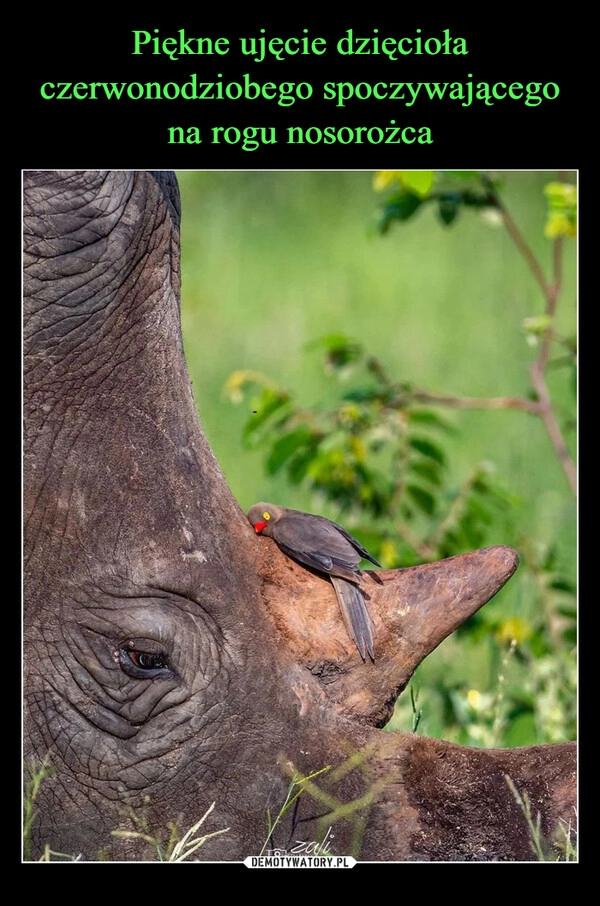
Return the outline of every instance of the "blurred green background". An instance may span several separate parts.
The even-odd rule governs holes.
[[[250,396],[235,405],[224,389],[231,374],[244,368],[263,373],[290,393],[301,408],[328,407],[339,401],[340,377],[324,371],[322,351],[306,347],[325,334],[342,334],[361,342],[394,379],[444,394],[474,397],[526,396],[530,393],[529,366],[538,353],[522,323],[544,312],[544,299],[531,273],[500,221],[488,213],[465,209],[451,226],[443,226],[432,207],[425,207],[404,223],[394,223],[384,236],[375,227],[384,198],[374,190],[374,172],[178,171],[182,200],[182,317],[185,352],[203,427],[232,492],[244,510],[260,499],[323,514],[354,528],[330,499],[317,499],[305,482],[290,484],[283,469],[270,475],[265,468],[266,447],[245,444],[242,432],[252,413]],[[447,487],[459,487],[480,463],[497,478],[511,502],[486,524],[484,545],[507,544],[519,549],[522,565],[504,589],[477,615],[429,656],[401,697],[391,725],[473,745],[517,745],[574,738],[576,715],[574,588],[576,575],[576,504],[541,420],[522,411],[443,410],[443,417],[457,429],[444,442]],[[557,178],[555,172],[499,172],[502,198],[549,278],[553,244],[544,234],[547,212],[544,186]],[[576,241],[569,238],[564,244],[563,283],[554,329],[557,335],[573,338],[576,332]],[[549,369],[547,382],[572,455],[575,451],[573,371],[558,367]]]

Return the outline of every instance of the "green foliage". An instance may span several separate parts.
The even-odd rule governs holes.
[[[333,506],[336,520],[347,523],[387,569],[438,559],[495,543],[499,522],[514,520],[521,504],[518,496],[501,483],[491,463],[479,463],[458,488],[451,483],[445,441],[458,430],[445,417],[420,402],[424,393],[406,384],[394,384],[381,365],[359,345],[338,336],[311,345],[323,351],[326,370],[331,373],[340,392],[333,408],[301,409],[288,392],[276,389],[258,374],[233,376],[234,385],[251,396],[251,414],[243,432],[247,444],[262,448],[267,473],[283,472],[291,484],[303,483],[315,499],[315,511]],[[464,744],[487,746],[510,745],[574,738],[576,727],[576,671],[572,653],[575,642],[575,589],[568,577],[556,571],[556,553],[551,549],[537,557],[530,538],[516,538],[522,557],[522,567],[535,618],[484,607],[455,633],[466,653],[470,646],[488,646],[492,662],[498,664],[488,691],[465,687],[443,671],[430,688],[427,707],[443,715],[440,734]],[[424,709],[417,712],[413,689],[410,704],[401,699],[389,728],[417,729]],[[416,688],[420,689],[423,666],[416,673]],[[263,417],[261,400],[268,406],[269,416]],[[349,388],[345,386],[353,373],[356,380]]]
[[[498,181],[483,182],[478,171],[381,171],[375,176],[374,187],[377,191],[388,191],[377,225],[379,233],[386,234],[394,221],[407,221],[421,208],[429,205],[434,207],[441,223],[448,227],[456,221],[463,207],[481,210],[493,210],[499,207],[497,196],[494,191],[501,186]]]
[[[52,769],[47,758],[40,764],[30,763],[25,765],[25,787],[23,803],[24,810],[23,827],[23,857],[25,861],[31,861],[31,830],[35,815],[36,801],[40,787],[44,780],[51,775]],[[52,856],[62,859],[72,860],[75,858],[62,854],[52,853],[48,846],[45,855],[41,861],[50,861]]]
[[[364,342],[337,330],[305,345],[311,364],[302,366],[303,380],[312,374],[316,353],[322,369],[320,400],[302,406],[297,393],[276,385],[270,377],[251,371],[235,372],[228,384],[231,398],[250,407],[242,433],[247,449],[261,451],[266,474],[282,488],[286,484],[311,503],[305,507],[345,523],[387,568],[409,566],[500,542],[518,548],[522,563],[518,574],[498,596],[493,607],[483,608],[416,671],[410,694],[400,698],[389,728],[411,729],[472,745],[514,745],[570,739],[576,736],[575,592],[572,569],[566,567],[559,533],[545,522],[542,536],[526,516],[533,503],[517,472],[501,468],[492,455],[457,469],[454,460],[458,442],[468,447],[463,409],[522,410],[508,417],[525,420],[537,416],[547,430],[547,440],[572,483],[571,463],[560,430],[572,433],[575,419],[574,405],[563,394],[559,408],[553,409],[552,396],[559,370],[569,370],[576,387],[576,341],[558,333],[556,304],[564,284],[559,262],[561,249],[554,250],[555,284],[548,278],[509,213],[501,194],[502,182],[477,171],[383,171],[375,175],[374,187],[385,195],[378,221],[380,233],[386,233],[394,222],[412,225],[415,212],[431,207],[444,226],[457,223],[460,212],[467,208],[485,214],[488,222],[503,223],[541,291],[545,309],[520,320],[528,343],[538,357],[530,371],[532,387],[520,397],[466,398],[428,391],[392,373]],[[563,182],[548,182],[545,190],[550,216],[561,214],[550,231],[558,243],[573,230],[576,207],[575,188]],[[469,339],[459,338],[454,363],[458,370],[466,362],[460,351]],[[503,435],[498,428],[496,447],[503,450]],[[490,423],[500,416],[487,412]]]
[[[576,235],[577,225],[577,194],[575,186],[561,182],[552,182],[547,184],[544,191],[546,196],[548,205],[547,218],[544,233],[547,238],[555,239],[561,236],[572,237]]]
[[[387,568],[436,559],[484,544],[495,512],[511,506],[511,495],[498,481],[492,469],[486,463],[475,466],[460,488],[450,484],[444,440],[456,430],[452,423],[433,408],[422,405],[423,393],[406,382],[394,382],[377,359],[369,354],[360,343],[339,335],[323,337],[310,348],[321,352],[325,371],[334,381],[338,395],[332,408],[301,409],[290,392],[274,386],[272,380],[256,373],[233,373],[227,385],[232,400],[240,401],[240,394],[248,393],[250,413],[241,435],[249,447],[260,446],[265,452],[265,469],[270,476],[283,471],[291,484],[302,484],[318,499],[330,505],[368,534],[369,547]]]
[[[499,193],[503,183],[477,171],[381,171],[375,175],[374,186],[375,190],[387,193],[377,224],[378,231],[385,235],[394,221],[407,221],[421,208],[429,205],[434,207],[441,223],[448,227],[455,222],[463,208],[492,212],[501,210],[502,206]],[[544,234],[548,239],[577,236],[577,195],[576,186],[564,182],[550,181],[543,190],[547,200],[547,210]]]

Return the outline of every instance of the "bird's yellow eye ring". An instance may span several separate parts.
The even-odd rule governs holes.
[[[265,512],[262,514],[264,519],[267,521],[271,520],[269,519],[271,518],[269,513],[267,512]]]

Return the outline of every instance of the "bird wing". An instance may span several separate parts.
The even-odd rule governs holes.
[[[285,518],[270,527],[270,534],[284,553],[315,570],[357,581],[360,576],[359,565],[361,558],[354,545],[344,534],[340,533],[339,528],[336,524],[322,517],[314,516],[294,511],[288,511]]]
[[[325,517],[310,514],[311,524],[311,530],[314,534],[314,538],[319,540],[333,559],[337,559],[340,565],[348,566],[351,561],[356,561],[357,566],[361,559],[365,559],[380,567],[382,566],[368,550],[350,533],[342,526]],[[299,511],[287,509],[286,522],[291,518],[295,520],[299,516],[303,517],[307,515]],[[353,549],[355,553],[351,553],[349,547]],[[332,527],[338,532],[331,532]]]
[[[374,556],[370,554],[358,540],[341,526],[332,522],[342,536],[354,547],[355,551],[359,554],[361,559],[366,559],[368,560],[377,566],[381,567],[381,564],[376,560]]]
[[[299,548],[296,544],[292,547],[288,546],[273,536],[279,548],[287,555],[298,562],[319,572],[332,576],[338,576],[354,582],[360,581],[362,573],[357,567],[328,556],[319,551]]]

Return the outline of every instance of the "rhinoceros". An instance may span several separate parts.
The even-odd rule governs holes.
[[[345,630],[330,581],[287,558],[271,540],[258,538],[233,496],[202,431],[185,365],[180,322],[179,193],[174,175],[166,172],[24,172],[24,745],[27,774],[44,771],[27,827],[27,859],[55,852],[84,860],[150,861],[204,818],[199,834],[207,837],[191,859],[232,862],[321,843],[331,853],[377,862],[534,860],[531,833],[515,792],[528,801],[550,846],[558,829],[575,823],[575,743],[487,751],[384,728],[397,698],[424,657],[499,590],[517,568],[517,553],[500,545],[408,569],[381,570],[369,587],[369,610],[377,643],[377,659],[364,661]]]

